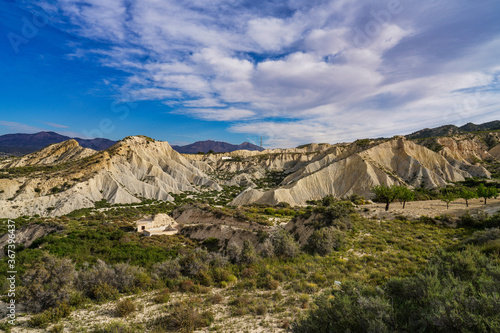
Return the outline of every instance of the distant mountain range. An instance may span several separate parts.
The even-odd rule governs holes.
[[[485,131],[500,130],[500,121],[496,120],[497,121],[493,121],[477,125],[472,123],[468,123],[460,127],[453,125],[446,125],[434,128],[426,128],[405,136],[409,139],[420,139],[434,137],[447,136],[464,133],[471,132]]]
[[[58,143],[71,139],[76,140],[82,148],[88,148],[100,151],[109,148],[117,142],[103,138],[87,139],[73,138],[53,132],[47,132],[45,131],[33,134],[21,134],[23,133],[0,135],[0,156],[9,155],[14,155],[18,156],[34,152],[43,148],[51,144]],[[435,137],[448,136],[471,132],[500,130],[500,120],[479,124],[468,123],[460,127],[453,125],[446,125],[434,128],[426,128],[405,136],[408,139],[422,139]],[[261,151],[265,149],[248,142],[236,145],[225,142],[207,140],[205,141],[199,141],[188,145],[180,146],[173,145],[172,148],[180,153],[187,154],[195,154],[200,152],[207,153],[211,151],[218,153],[225,152],[230,152],[239,150]]]
[[[20,133],[14,134],[8,134],[0,136],[0,152],[13,155],[22,155],[34,152],[43,148],[51,144],[58,143],[71,139],[75,139],[81,147],[97,150],[103,150],[109,148],[117,142],[107,139],[101,138],[89,139],[73,138],[53,132],[44,132],[46,131],[33,134],[24,134]]]
[[[265,149],[251,143],[245,142],[239,145],[229,144],[231,143],[209,140],[205,141],[199,141],[189,145],[181,146],[172,145],[173,149],[180,153],[189,154],[195,154],[199,152],[207,153],[211,151],[218,153],[223,152],[230,152],[238,150],[261,151]]]
[[[39,150],[51,144],[58,143],[71,139],[75,139],[81,147],[88,148],[100,151],[108,148],[115,144],[117,141],[101,138],[90,139],[72,138],[53,132],[40,132],[32,134],[8,134],[0,136],[0,156],[5,155],[14,155],[18,156],[31,153]],[[237,150],[242,150],[261,151],[265,149],[248,142],[236,145],[225,142],[208,140],[206,141],[200,141],[184,146],[171,146],[180,153],[193,154],[200,152],[206,153],[210,151],[217,152],[231,152]]]

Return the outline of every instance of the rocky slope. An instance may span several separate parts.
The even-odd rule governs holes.
[[[44,225],[40,224],[29,224],[31,225],[24,226],[16,230],[16,245],[22,245],[27,248],[36,240],[42,237],[44,237],[54,232],[60,231],[61,229],[55,226]],[[10,233],[6,233],[0,237],[0,248],[4,249],[8,242]],[[0,258],[3,258],[5,256],[5,252],[2,250],[0,253]]]
[[[290,174],[304,167],[314,161],[328,154],[328,150],[337,150],[348,145],[342,144],[337,145],[323,144],[310,144],[295,148],[287,149],[270,149],[259,152],[255,151],[241,150],[228,153],[219,154],[197,155],[185,155],[186,158],[190,160],[192,164],[216,177],[222,185],[235,185],[251,187],[256,187],[255,183],[269,176],[269,172],[274,172],[286,174]]]
[[[44,166],[75,161],[91,156],[97,153],[97,151],[87,148],[81,147],[76,140],[70,138],[70,140],[50,145],[36,152],[17,158],[12,158],[0,161],[0,168],[7,168],[31,166]]]
[[[488,175],[487,171],[482,166],[472,166],[464,162],[454,165],[441,155],[402,137],[398,137],[389,141],[380,143],[361,151],[354,145],[330,151],[322,158],[311,163],[287,177],[279,188],[266,191],[261,191],[254,189],[247,189],[232,201],[233,206],[254,203],[265,204],[263,203],[275,204],[282,202],[287,202],[293,205],[305,204],[306,200],[316,200],[330,194],[339,197],[347,196],[354,193],[364,195],[368,197],[372,195],[370,189],[373,185],[386,184],[405,184],[416,187],[422,186],[428,188],[432,188],[445,185],[449,182],[460,181],[479,174]]]
[[[210,210],[209,207],[202,207],[187,205],[174,210],[173,215],[174,219],[178,222],[181,227],[181,233],[191,238],[201,241],[212,238],[219,239],[218,246],[224,249],[228,244],[232,243],[241,248],[246,240],[252,242],[255,248],[259,250],[261,246],[258,232],[266,231],[270,232],[273,228],[250,222],[244,219],[238,218],[224,214],[222,211]]]
[[[112,203],[138,203],[144,198],[162,200],[174,200],[169,193],[180,193],[186,191],[196,191],[202,186],[218,190],[222,188],[169,146],[167,142],[158,142],[145,137],[128,137],[107,150],[82,159],[78,162],[56,171],[41,170],[28,175],[10,179],[4,175],[0,182],[0,188],[4,189],[0,196],[0,216],[9,217],[38,214],[42,216],[53,215],[62,215],[81,208],[93,207],[95,202],[104,199]]]
[[[413,140],[397,137],[392,139],[364,140],[340,144],[312,144],[290,149],[278,149],[259,151],[240,150],[228,153],[197,155],[181,155],[166,142],[159,142],[143,136],[128,137],[108,149],[98,152],[83,148],[74,140],[52,145],[38,152],[16,159],[4,160],[0,166],[0,217],[15,217],[21,215],[62,215],[81,208],[93,207],[95,202],[104,199],[112,203],[137,203],[144,199],[173,200],[171,195],[188,191],[195,192],[204,190],[221,191],[224,186],[238,186],[247,188],[232,201],[232,205],[288,203],[294,205],[305,204],[307,200],[316,200],[328,195],[343,197],[354,193],[371,197],[370,187],[380,184],[404,184],[415,187],[435,188],[470,177],[489,177],[490,173],[482,165],[498,165],[500,156],[500,133],[468,134],[454,136]]]
[[[490,155],[499,160],[500,160],[500,144],[498,144],[490,150],[488,152]]]

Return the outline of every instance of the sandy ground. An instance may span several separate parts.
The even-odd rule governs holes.
[[[403,215],[412,218],[418,218],[422,216],[434,217],[446,214],[452,217],[460,217],[468,211],[472,214],[476,213],[479,211],[484,211],[491,215],[500,212],[500,199],[487,199],[487,205],[484,205],[484,199],[475,199],[469,200],[469,208],[466,207],[465,200],[461,199],[451,202],[447,210],[445,202],[438,200],[407,202],[404,210],[402,204],[398,202],[391,203],[390,207],[388,212],[385,212],[385,204],[380,203],[376,203],[360,206],[363,215],[367,217],[386,218],[390,219],[397,215]],[[366,212],[363,212],[363,208],[370,209]]]

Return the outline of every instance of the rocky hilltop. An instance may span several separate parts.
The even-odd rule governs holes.
[[[309,164],[287,176],[278,188],[265,191],[254,189],[247,189],[231,203],[237,205],[252,203],[264,203],[277,204],[281,202],[287,202],[293,205],[300,205],[309,200],[316,200],[330,194],[339,197],[347,196],[354,193],[371,197],[370,188],[375,185],[384,184],[405,184],[415,187],[421,187],[432,188],[446,185],[448,182],[461,181],[474,176],[489,177],[489,172],[482,166],[472,164],[465,160],[448,160],[442,155],[402,137],[398,137],[387,141],[372,142],[366,149],[355,143],[344,147],[326,151]]]
[[[167,142],[158,142],[145,137],[127,137],[106,150],[72,162],[36,168],[30,167],[12,167],[4,169],[0,183],[0,187],[3,191],[0,195],[0,217],[14,217],[22,215],[63,215],[77,209],[93,207],[95,202],[105,199],[111,203],[140,203],[144,198],[162,200],[173,200],[171,194],[198,190],[201,186],[220,191],[220,186],[209,178],[204,172],[194,166],[181,155],[173,150]],[[73,141],[64,146],[76,145]],[[34,155],[26,157],[34,160]],[[6,161],[13,165],[17,163]],[[30,173],[23,173],[27,169]]]
[[[93,155],[97,153],[97,151],[87,148],[81,147],[76,140],[70,138],[70,140],[50,145],[36,152],[22,156],[21,158],[15,159],[8,159],[0,162],[0,168],[9,168],[31,166],[55,165],[61,163],[65,163],[82,159]]]
[[[128,137],[102,152],[81,147],[75,139],[49,146],[37,152],[18,158],[4,159],[0,165],[0,216],[7,217],[38,214],[43,216],[63,215],[77,209],[94,207],[95,202],[105,200],[114,204],[133,204],[148,199],[171,201],[174,195],[182,193],[218,196],[227,195],[228,188],[232,190],[231,205],[288,203],[292,205],[303,205],[309,200],[316,200],[328,195],[343,197],[354,193],[370,197],[370,187],[380,184],[404,184],[411,187],[435,188],[472,177],[490,178],[491,165],[500,165],[500,132],[459,134],[451,136],[411,140],[401,136],[390,139],[358,140],[352,143],[332,144],[312,144],[290,149],[276,149],[260,151],[237,150],[229,153],[207,154],[179,154],[167,143],[140,136]]]

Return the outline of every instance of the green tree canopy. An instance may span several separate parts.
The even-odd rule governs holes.
[[[477,193],[478,197],[483,198],[484,198],[484,204],[486,205],[488,197],[489,198],[490,198],[498,196],[498,190],[494,187],[487,187],[483,184],[480,184],[477,189]]]
[[[400,186],[398,187],[398,191],[397,198],[399,198],[403,203],[403,208],[404,210],[407,201],[411,201],[414,200],[415,196],[415,193],[410,189],[404,186]]]
[[[463,188],[459,194],[459,197],[465,200],[466,204],[466,207],[468,207],[468,200],[475,198],[477,198],[477,194],[476,190],[472,189],[464,188],[464,190]]]
[[[377,185],[372,187],[371,189],[372,191],[375,195],[375,201],[380,201],[386,203],[385,210],[387,211],[389,210],[389,206],[394,200],[398,198],[402,190],[401,191],[402,186],[396,185],[386,186],[388,185],[380,184],[382,185]]]

